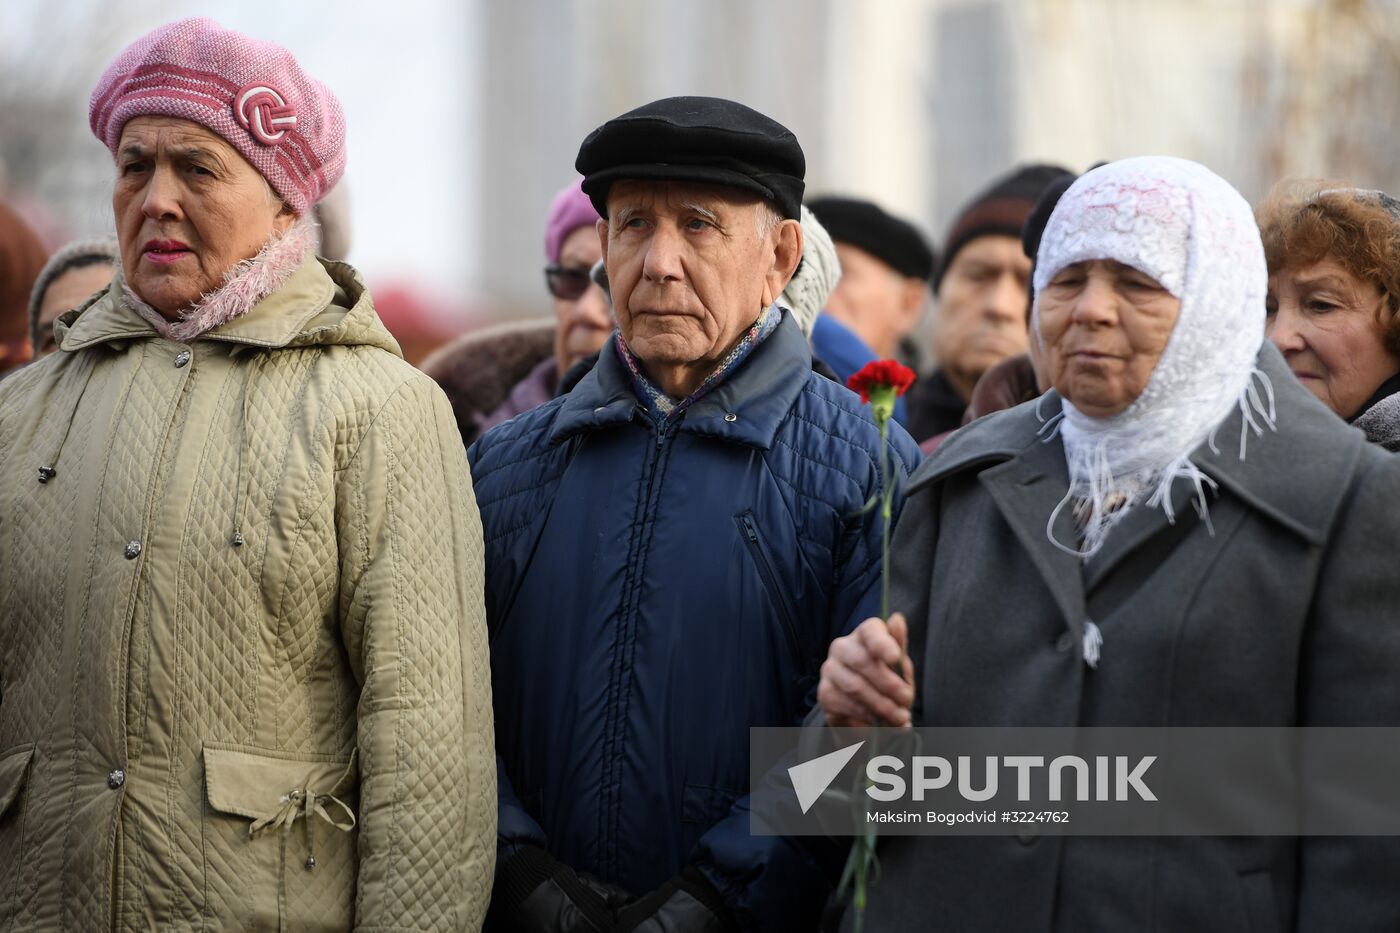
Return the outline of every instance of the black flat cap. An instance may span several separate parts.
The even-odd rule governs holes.
[[[667,98],[649,103],[602,124],[583,141],[574,166],[584,178],[582,187],[601,216],[607,218],[606,199],[612,182],[630,179],[690,181],[726,185],[749,191],[770,199],[783,218],[800,219],[806,160],[794,134],[776,121],[744,105],[726,99],[690,96]]]
[[[827,196],[809,200],[807,204],[834,241],[855,246],[875,256],[905,277],[927,280],[933,272],[936,255],[925,237],[913,224],[892,215],[870,201],[845,197]]]

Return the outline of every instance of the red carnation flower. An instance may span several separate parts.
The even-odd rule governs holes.
[[[847,380],[847,386],[860,394],[863,403],[870,403],[872,391],[882,388],[893,389],[896,398],[903,395],[916,379],[915,371],[893,360],[877,360],[869,362]]]

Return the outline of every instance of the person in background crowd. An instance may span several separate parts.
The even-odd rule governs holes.
[[[116,160],[112,204],[121,257],[112,285],[96,300],[57,319],[57,351],[0,384],[0,644],[5,645],[0,735],[0,929],[107,931],[145,929],[479,929],[494,874],[495,791],[480,522],[448,403],[433,382],[403,361],[354,269],[315,257],[307,212],[344,168],[346,127],[339,101],[284,49],[193,17],[160,27],[130,45],[106,68],[89,100],[89,125]]]
[[[47,251],[38,236],[20,216],[6,204],[0,201],[0,379],[32,358],[32,348],[26,324],[26,311],[30,292],[46,261]]]
[[[1031,334],[1025,353],[1006,358],[989,369],[979,378],[963,417],[963,425],[986,415],[1010,408],[1039,396],[1050,387],[1048,378],[1041,368],[1038,343]],[[1046,185],[1023,224],[1021,239],[1024,254],[1031,260],[1033,273],[1034,261],[1046,224],[1060,198],[1078,176],[1067,173]],[[920,442],[921,452],[930,455],[953,431],[947,431]],[[1030,304],[1034,298],[1034,287],[1028,288],[1027,324],[1030,319]]]
[[[799,218],[805,163],[797,138],[774,120],[730,100],[689,97],[655,101],[607,122],[583,140],[576,164],[598,213],[618,332],[572,391],[483,435],[469,451],[483,514],[500,775],[499,868],[489,928],[507,930],[810,931],[841,864],[831,844],[752,835],[748,822],[749,728],[799,723],[808,709],[827,643],[879,607],[881,526],[877,511],[862,508],[881,489],[879,432],[855,393],[814,372],[809,342],[778,300],[805,251]],[[919,454],[905,431],[889,427],[896,474],[903,478]]]
[[[466,335],[433,353],[423,364],[423,369],[443,387],[452,401],[463,440],[468,445],[487,430],[556,396],[563,375],[579,361],[598,352],[614,328],[608,296],[588,275],[602,255],[596,228],[598,214],[576,180],[556,194],[546,218],[544,280],[553,302],[554,324],[509,324]]]
[[[897,358],[901,342],[917,328],[928,299],[928,282],[936,261],[933,249],[913,224],[893,216],[872,202],[844,197],[824,197],[811,200],[809,205],[831,236],[840,262],[841,275],[812,331],[813,354],[831,366],[843,382],[871,360]],[[895,420],[903,424],[907,418],[902,397],[895,406]]]
[[[892,550],[890,625],[872,618],[832,645],[812,721],[850,727],[872,721],[945,727],[1400,726],[1400,640],[1392,623],[1400,585],[1390,566],[1400,546],[1400,463],[1342,424],[1295,381],[1265,334],[1266,259],[1249,206],[1230,185],[1197,163],[1152,156],[1118,161],[1080,176],[1057,204],[1038,250],[1034,320],[1053,391],[958,430],[913,476]],[[1400,929],[1400,844],[1394,837],[892,837],[880,841],[881,881],[866,916],[867,928],[888,933],[926,930],[931,915],[949,930],[1316,931],[1371,933]]]
[[[845,378],[873,359],[895,359],[900,341],[915,330],[928,299],[928,281],[937,260],[931,245],[914,225],[888,213],[872,202],[851,198],[829,196],[810,200],[809,206],[833,239],[842,274],[814,330],[814,348],[820,353],[830,341],[833,368]],[[860,361],[854,361],[841,347],[853,344],[859,348]]]
[[[1380,191],[1357,189],[1330,183],[1287,181],[1279,184],[1257,211],[1270,274],[1267,302],[1269,336],[1301,383],[1339,417],[1363,430],[1371,441],[1393,451],[1400,450],[1400,298],[1400,202]]]
[[[1033,165],[1020,168],[997,180],[965,206],[952,223],[933,282],[937,298],[933,320],[932,349],[936,368],[922,375],[906,396],[909,432],[920,442],[960,426],[977,380],[997,362],[1027,350],[1027,317],[1031,262],[1024,254],[1020,238],[1023,224],[1046,185],[1071,174],[1056,165]]]
[[[60,314],[78,307],[91,297],[106,290],[110,284],[118,254],[118,244],[114,237],[104,237],[74,241],[57,250],[44,266],[36,280],[29,296],[29,333],[35,359],[42,358],[56,349],[53,333],[53,323]]]

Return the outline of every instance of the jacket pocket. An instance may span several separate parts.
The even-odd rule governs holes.
[[[808,673],[801,648],[795,616],[789,596],[781,587],[770,555],[751,510],[747,510],[734,516],[736,523],[771,601],[777,610],[792,661],[799,679]]]
[[[9,750],[0,755],[0,820],[6,819],[11,808],[17,801],[27,780],[30,765],[34,755],[34,746],[30,744]]]
[[[356,759],[288,755],[274,751],[206,742],[203,749],[207,808],[204,822],[205,886],[214,902],[205,911],[217,924],[263,930],[343,930],[351,927],[357,870],[355,794],[358,782]]]
[[[20,799],[26,786],[35,750],[33,743],[0,752],[0,920],[15,908],[9,901],[15,872],[24,855],[22,848],[24,835],[23,808]]]

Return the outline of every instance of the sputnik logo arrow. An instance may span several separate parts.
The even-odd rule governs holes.
[[[789,768],[788,772],[798,799],[803,814],[807,813],[864,744],[863,740],[852,745]]]

